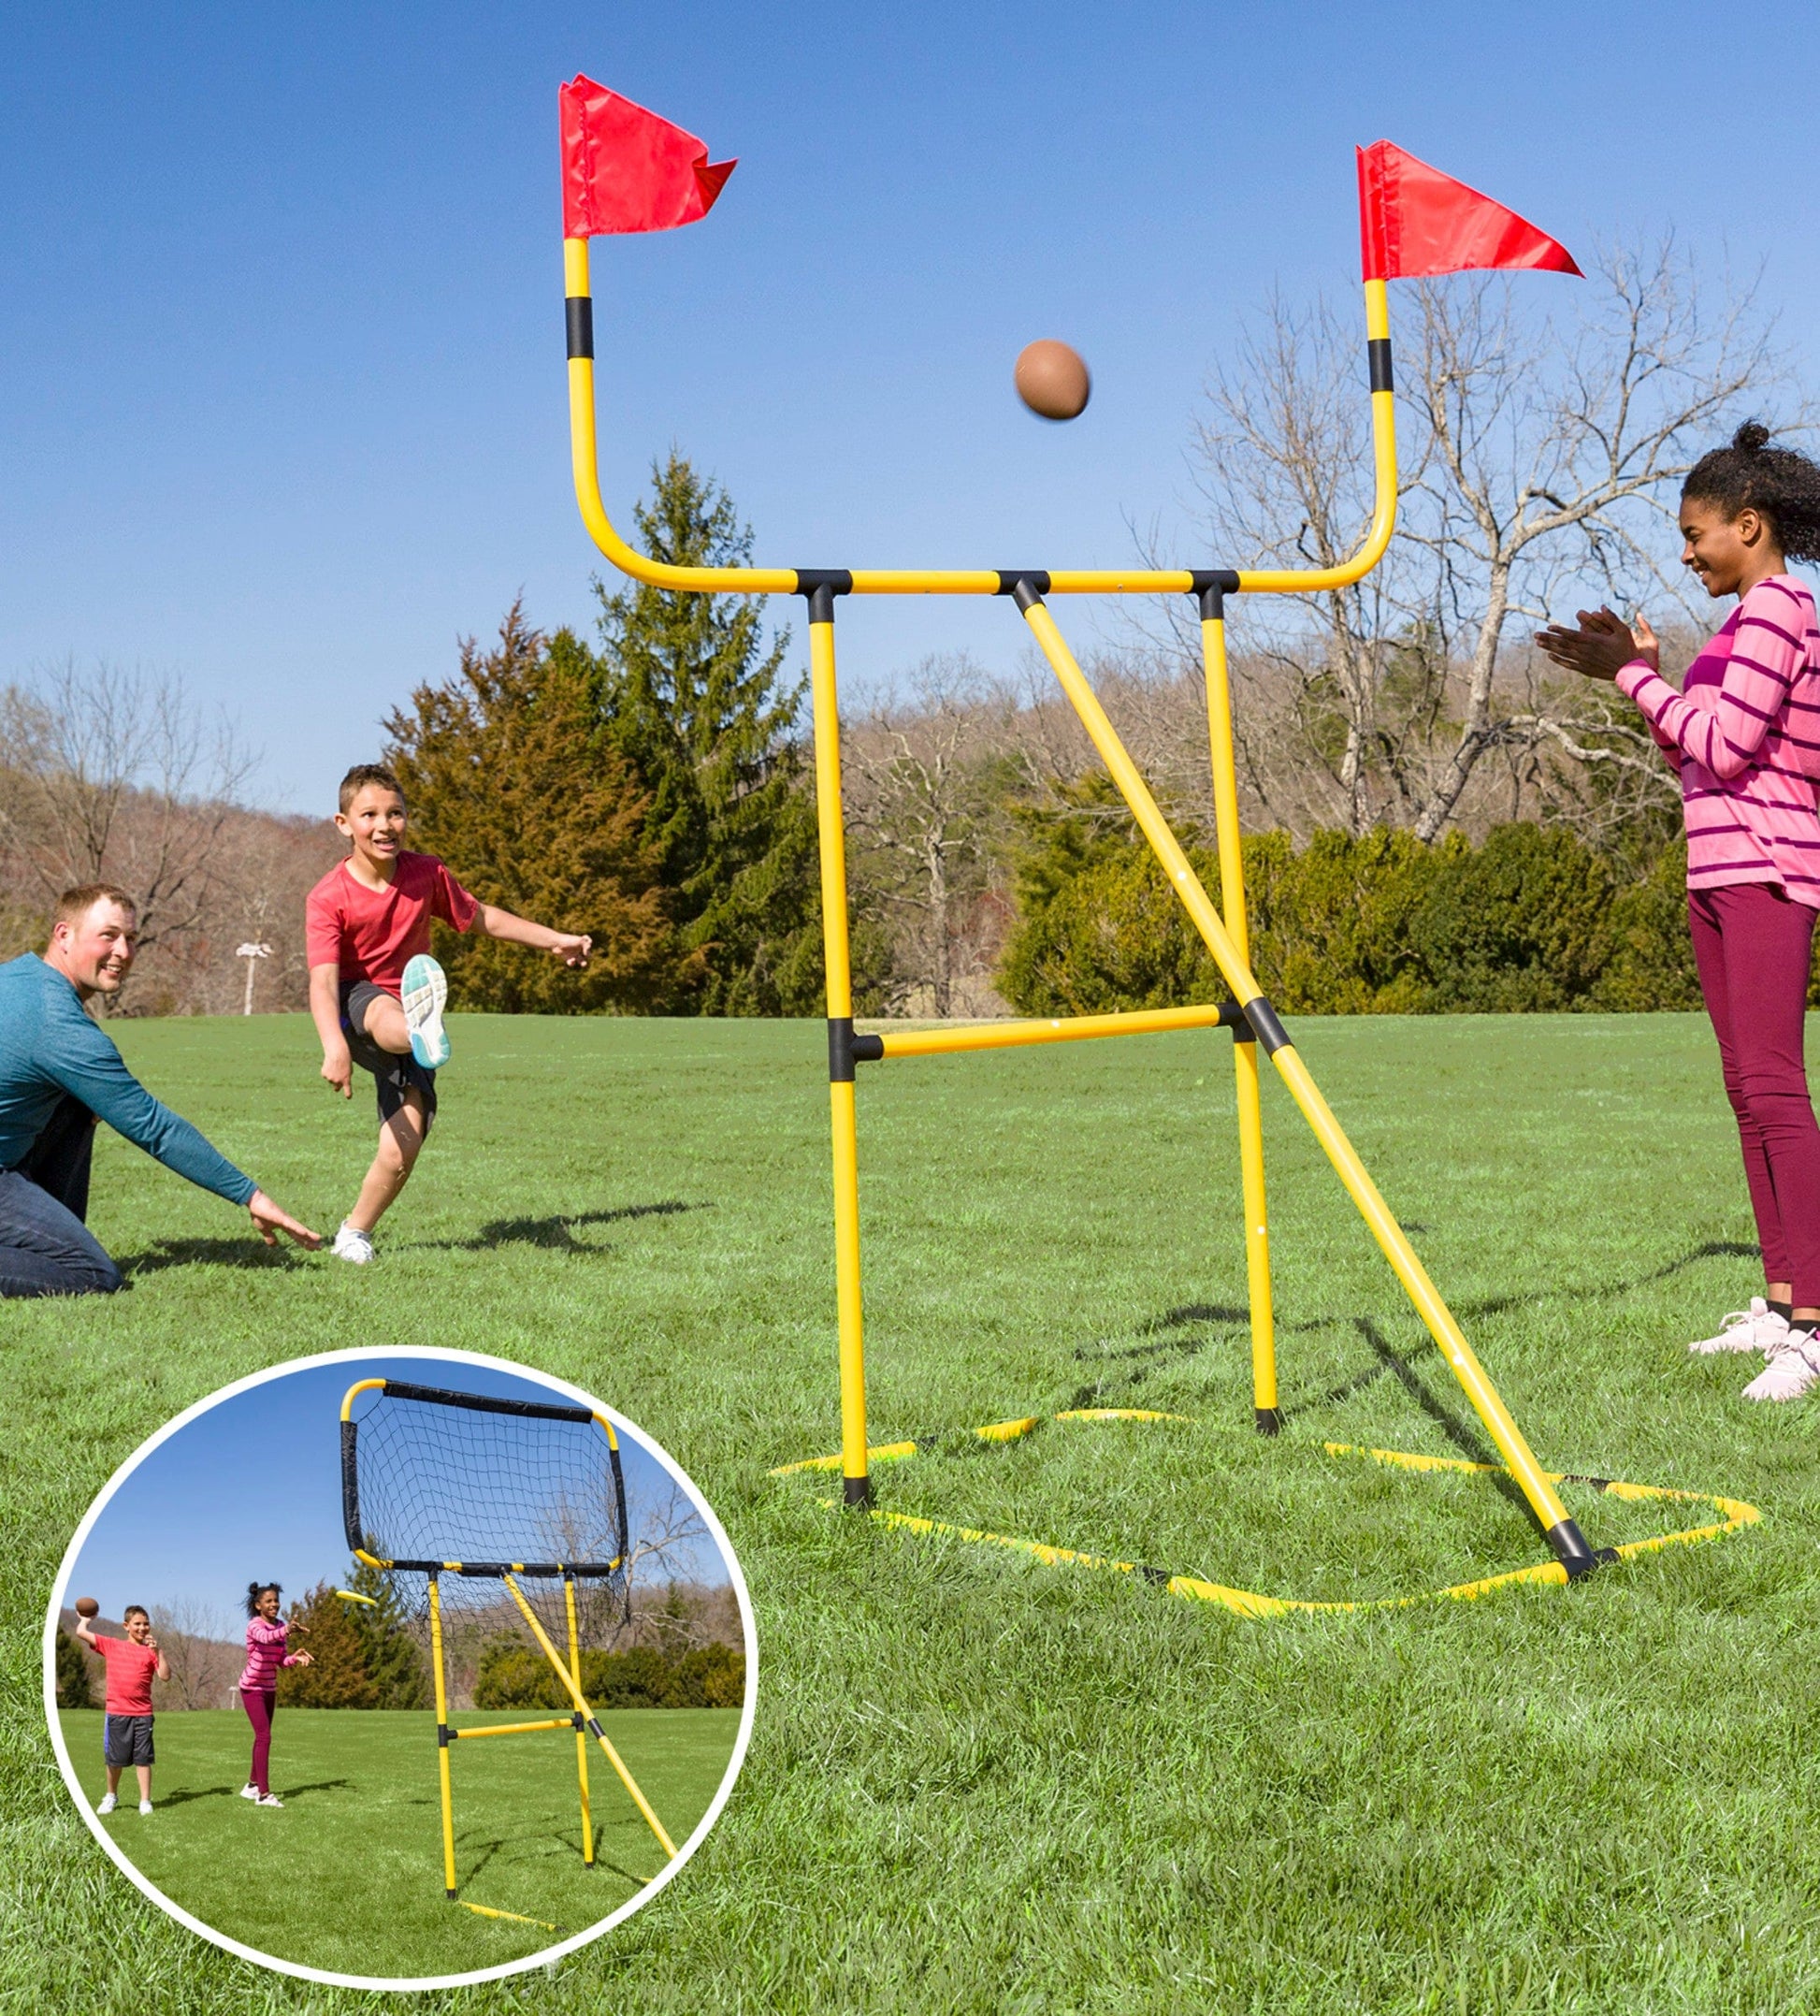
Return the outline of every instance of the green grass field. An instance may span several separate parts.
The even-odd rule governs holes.
[[[423,1713],[282,1709],[278,1719],[272,1788],[286,1803],[282,1812],[258,1811],[236,1796],[247,1775],[248,1726],[238,1711],[200,1711],[158,1717],[153,1816],[140,1818],[132,1773],[123,1777],[129,1796],[103,1823],[129,1860],[163,1893],[206,1923],[260,1951],[333,1972],[400,1979],[477,1970],[554,1944],[549,1932],[451,1907],[444,1898],[433,1719]],[[456,1747],[454,1762],[457,1873],[461,1897],[579,1931],[616,1909],[663,1866],[663,1851],[598,1752],[589,1761],[597,1865],[583,1864],[573,1739],[558,1732]],[[681,1843],[705,1812],[725,1771],[740,1720],[735,1710],[643,1710],[603,1715],[602,1725],[673,1838]],[[65,1740],[92,1803],[106,1791],[99,1711],[64,1711]],[[462,1726],[525,1719],[524,1715],[467,1715]]]
[[[1782,2011],[1820,2008],[1820,1751],[1810,1738],[1820,1691],[1819,1406],[1748,1407],[1740,1361],[1690,1361],[1683,1346],[1755,1286],[1747,1205],[1710,1036],[1694,1017],[1304,1021],[1296,1039],[1547,1466],[1732,1494],[1762,1508],[1760,1527],[1553,1590],[1367,1616],[1251,1623],[1133,1581],[896,1533],[820,1509],[827,1482],[767,1470],[837,1446],[823,1037],[818,1026],[459,1019],[439,1134],[370,1269],[261,1252],[224,1208],[104,1138],[94,1222],[133,1274],[120,1298],[6,1312],[4,1860],[7,1925],[0,2008],[65,2000],[117,2011],[352,2010],[357,1996],[276,1980],[191,1938],[127,1889],[70,1808],[40,1723],[38,1640],[56,1560],[93,1491],[149,1429],[231,1376],[342,1344],[444,1344],[502,1354],[582,1383],[672,1449],[721,1513],[750,1580],[760,1637],[758,1722],[741,1784],[703,1850],[651,1907],[553,1971],[429,2000],[433,2009],[683,2011]],[[1492,1484],[1329,1461],[1323,1441],[1472,1455],[1478,1424],[1284,1095],[1266,1093],[1286,1432],[1269,1444],[1252,1434],[1227,1041],[1189,1035],[1037,1052],[861,1067],[861,1151],[874,1441],[1095,1403],[1172,1409],[1199,1424],[1059,1424],[1005,1449],[941,1453],[879,1471],[885,1503],[1292,1595],[1399,1594],[1542,1558],[1527,1515]],[[128,1061],[291,1206],[332,1226],[353,1196],[372,1127],[318,1088],[307,1023],[260,1019],[125,1026]],[[1568,1501],[1596,1545],[1691,1520],[1579,1490]]]

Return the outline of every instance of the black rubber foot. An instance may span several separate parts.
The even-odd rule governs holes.
[[[869,1476],[852,1477],[844,1477],[844,1497],[845,1507],[852,1509],[867,1509],[872,1501],[871,1482]]]
[[[1575,1521],[1570,1517],[1550,1530],[1547,1535],[1551,1546],[1566,1569],[1569,1581],[1578,1580],[1602,1567],[1614,1564],[1619,1559],[1615,1549],[1610,1547],[1595,1550],[1589,1547]]]
[[[457,1896],[456,1890],[450,1889],[445,1892],[446,1898],[450,1901],[455,1901]]]
[[[1279,1432],[1282,1425],[1282,1415],[1279,1408],[1254,1408],[1256,1432],[1267,1436],[1275,1436]]]

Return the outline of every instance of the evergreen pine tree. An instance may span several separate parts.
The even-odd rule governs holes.
[[[288,1650],[308,1650],[313,1663],[281,1669],[276,1691],[281,1705],[345,1709],[369,1708],[376,1705],[374,1687],[367,1670],[361,1640],[347,1615],[348,1606],[336,1597],[333,1585],[320,1581],[301,1602],[293,1602],[288,1614],[294,1624],[301,1623],[307,1630],[293,1635]]]
[[[594,664],[588,652],[566,632],[547,641],[513,603],[490,651],[465,640],[455,679],[420,689],[386,719],[387,759],[399,776],[410,811],[409,844],[445,858],[453,873],[481,899],[559,929],[588,933],[595,942],[587,969],[569,969],[547,954],[438,925],[435,944],[458,1005],[511,1012],[577,1012],[644,1008],[688,984],[699,964],[677,941],[659,877],[661,850],[644,836],[651,805],[627,758],[599,732],[594,713]]]
[[[373,1691],[374,1707],[402,1709],[428,1707],[432,1699],[431,1678],[420,1646],[412,1630],[404,1605],[399,1602],[392,1574],[365,1561],[354,1561],[347,1586],[355,1593],[371,1598],[371,1604],[343,1605],[361,1646],[364,1666]]]
[[[86,1708],[94,1704],[87,1656],[78,1641],[59,1625],[56,1637],[55,1662],[56,1698],[59,1708]]]
[[[764,644],[761,599],[669,591],[636,583],[614,593],[597,583],[601,607],[598,701],[607,732],[652,795],[644,831],[657,848],[686,944],[705,955],[705,971],[674,992],[665,1006],[716,1014],[817,1013],[822,1004],[820,911],[815,806],[797,723],[807,682],[786,676],[787,631]],[[749,559],[753,539],[725,492],[675,452],[655,469],[652,496],[634,508],[642,544],[660,560],[689,565],[738,565]]]

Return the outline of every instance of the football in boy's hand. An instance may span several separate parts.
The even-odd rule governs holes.
[[[100,1607],[98,1601],[92,1597],[84,1596],[76,1599],[74,1608],[79,1616],[85,1618],[93,1618],[98,1615]]]
[[[1091,378],[1084,361],[1073,349],[1059,341],[1044,339],[1032,342],[1019,353],[1014,370],[1014,383],[1019,399],[1034,413],[1053,421],[1072,420],[1083,411],[1091,395]]]

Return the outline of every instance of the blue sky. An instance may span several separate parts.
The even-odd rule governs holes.
[[[290,1597],[302,1595],[319,1580],[345,1578],[350,1559],[341,1523],[339,1415],[342,1398],[355,1379],[386,1375],[498,1397],[568,1402],[542,1384],[463,1360],[375,1356],[285,1373],[219,1403],[161,1443],[123,1481],[82,1545],[64,1597],[93,1593],[112,1619],[132,1601],[155,1608],[189,1598],[233,1624],[249,1580],[277,1580]],[[629,1502],[668,1491],[668,1473],[631,1437],[620,1437]],[[699,1549],[700,1580],[727,1579],[711,1542]]]
[[[768,557],[787,564],[1111,563],[1130,557],[1129,519],[1185,532],[1191,506],[1184,448],[1207,369],[1266,293],[1350,295],[1357,268],[1352,145],[1384,135],[1515,207],[1572,245],[1672,226],[1707,261],[1755,270],[1809,366],[1818,297],[1804,102],[1820,68],[1820,12],[1790,5],[1420,6],[838,7],[442,5],[10,8],[0,27],[7,94],[0,111],[0,680],[69,653],[182,674],[200,703],[226,706],[267,757],[256,789],[268,804],[316,809],[415,682],[448,675],[458,634],[489,631],[521,587],[538,622],[587,622],[597,564],[567,488],[555,88],[580,68],[686,125],[742,164],[711,218],[685,231],[595,245],[604,490],[621,520],[652,459],[674,442],[728,484]],[[931,649],[962,645],[1008,667],[1022,639],[1005,606],[912,601],[847,605],[842,619],[844,676],[859,692]],[[1012,357],[1037,334],[1073,341],[1094,369],[1093,404],[1067,428],[1031,420],[1008,390]]]

